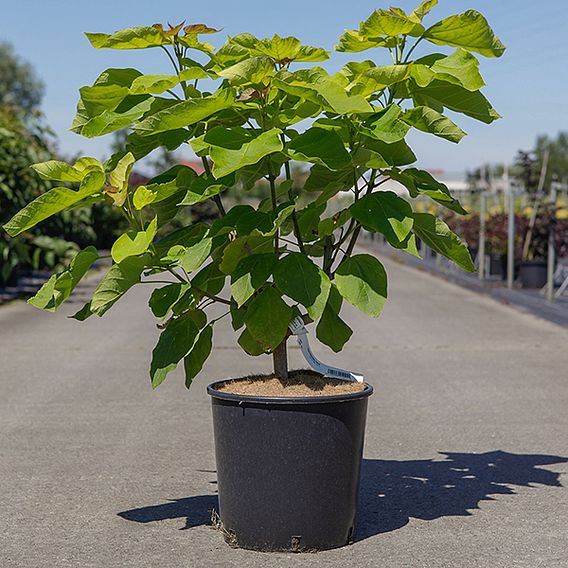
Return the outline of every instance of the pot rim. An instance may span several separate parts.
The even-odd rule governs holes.
[[[312,396],[302,397],[273,397],[249,395],[244,395],[222,392],[216,388],[221,385],[231,381],[243,380],[241,378],[230,378],[222,380],[216,381],[207,386],[207,392],[212,398],[229,401],[236,402],[240,404],[249,403],[272,405],[277,404],[285,405],[304,404],[302,405],[328,403],[347,402],[358,399],[366,398],[372,395],[374,391],[373,386],[365,382],[365,388],[360,391],[335,395]]]

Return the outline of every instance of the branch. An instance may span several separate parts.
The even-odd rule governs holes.
[[[213,200],[217,207],[221,216],[225,216],[226,212],[221,199],[220,195],[213,196]],[[201,159],[204,167],[204,169],[208,176],[211,176],[211,170],[207,159],[204,155]]]
[[[301,235],[301,233],[297,217],[296,211],[294,210],[291,216],[292,218],[295,237],[296,237],[298,246],[302,254],[305,254],[305,249],[303,241]],[[286,161],[285,164],[286,179],[292,181],[289,161]],[[292,188],[289,189],[288,196],[291,202],[292,200]]]

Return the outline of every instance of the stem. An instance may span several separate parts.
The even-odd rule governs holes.
[[[179,97],[179,95],[172,90],[171,89],[167,89],[166,92],[167,92],[176,98],[177,100],[182,101],[181,97]]]
[[[279,379],[288,379],[288,364],[286,343],[287,339],[285,339],[273,350],[273,364],[275,376]]]
[[[176,72],[176,74],[179,74],[180,72],[173,57],[172,56],[165,46],[161,45],[160,48],[162,48],[165,52],[170,60]]]
[[[415,49],[418,45],[423,39],[423,37],[419,37],[418,39],[410,49],[407,54],[403,62],[404,64],[408,63],[410,57]]]
[[[277,210],[277,203],[275,183],[275,177],[272,171],[272,167],[273,166],[269,165],[270,170],[269,177],[270,188],[271,192],[271,196],[273,211]],[[279,230],[277,229],[274,236],[274,246],[277,258],[279,254]]]
[[[296,211],[294,210],[291,216],[292,218],[294,231],[298,246],[302,254],[305,254],[305,250],[297,217]],[[286,161],[284,165],[286,174],[286,179],[290,181],[292,180],[289,161]],[[292,188],[289,189],[288,196],[291,202],[292,200]]]
[[[349,257],[353,251],[355,245],[358,237],[361,230],[361,226],[358,226],[354,231],[352,237],[350,241],[347,249],[345,253],[344,254],[344,259]]]
[[[226,305],[231,306],[232,304],[230,301],[215,295],[209,293],[204,290],[201,289],[194,286],[193,285],[193,289],[203,294],[207,297],[218,302]]]
[[[221,199],[220,195],[213,196],[213,200],[217,207],[221,216],[221,217],[225,216],[226,212]],[[204,155],[201,159],[205,170],[208,176],[211,176],[211,170],[207,159]]]
[[[173,269],[169,267],[166,270],[171,274],[178,280],[183,283],[187,283],[189,282],[182,277]]]

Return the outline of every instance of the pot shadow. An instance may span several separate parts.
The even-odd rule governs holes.
[[[142,523],[146,523],[171,519],[185,518],[185,525],[179,530],[183,530],[203,525],[208,526],[212,525],[212,519],[213,511],[218,511],[218,500],[216,495],[198,495],[195,496],[171,500],[165,503],[139,508],[129,510],[118,513],[119,516],[127,520]]]
[[[548,455],[515,454],[502,451],[493,451],[485,453],[457,453],[439,452],[446,459],[438,460],[417,460],[401,461],[364,459],[362,465],[356,540],[363,540],[372,536],[402,528],[413,518],[427,521],[450,516],[471,516],[471,509],[479,509],[479,503],[483,500],[494,500],[493,495],[511,495],[516,493],[512,486],[532,487],[539,485],[562,488],[559,478],[560,474],[541,468],[541,466],[568,462],[568,458]]]
[[[375,535],[396,530],[405,526],[411,518],[430,520],[451,516],[470,516],[482,500],[493,500],[493,495],[513,495],[515,491],[512,486],[533,487],[537,485],[552,487],[562,487],[559,478],[560,474],[542,468],[541,466],[568,462],[568,458],[549,455],[516,454],[500,451],[483,453],[440,453],[445,459],[395,461],[387,460],[364,459],[362,464],[357,525],[355,540],[360,541]],[[127,520],[142,523],[147,523],[172,519],[185,519],[184,529],[205,525],[210,526],[213,511],[218,511],[217,495],[210,494],[175,499],[155,505],[123,511],[117,515]]]

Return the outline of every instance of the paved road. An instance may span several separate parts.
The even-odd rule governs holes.
[[[217,331],[218,346],[203,375],[187,393],[178,374],[152,392],[147,376],[148,355],[158,335],[144,304],[149,290],[140,286],[101,320],[94,318],[82,324],[17,303],[0,308],[0,564],[1,568],[118,567],[306,567],[333,566],[429,568],[568,568],[568,460],[568,331],[417,271],[389,262],[392,295],[382,318],[370,321],[352,312],[347,315],[358,331],[342,358],[317,349],[318,356],[365,373],[377,389],[370,405],[361,494],[361,515],[357,542],[350,547],[313,555],[262,554],[228,548],[207,522],[215,502],[215,472],[209,402],[203,390],[210,380],[269,368],[269,359],[250,359],[235,349],[231,332],[226,327]],[[95,285],[82,286],[71,312]],[[294,363],[300,364],[299,350],[291,350]]]

